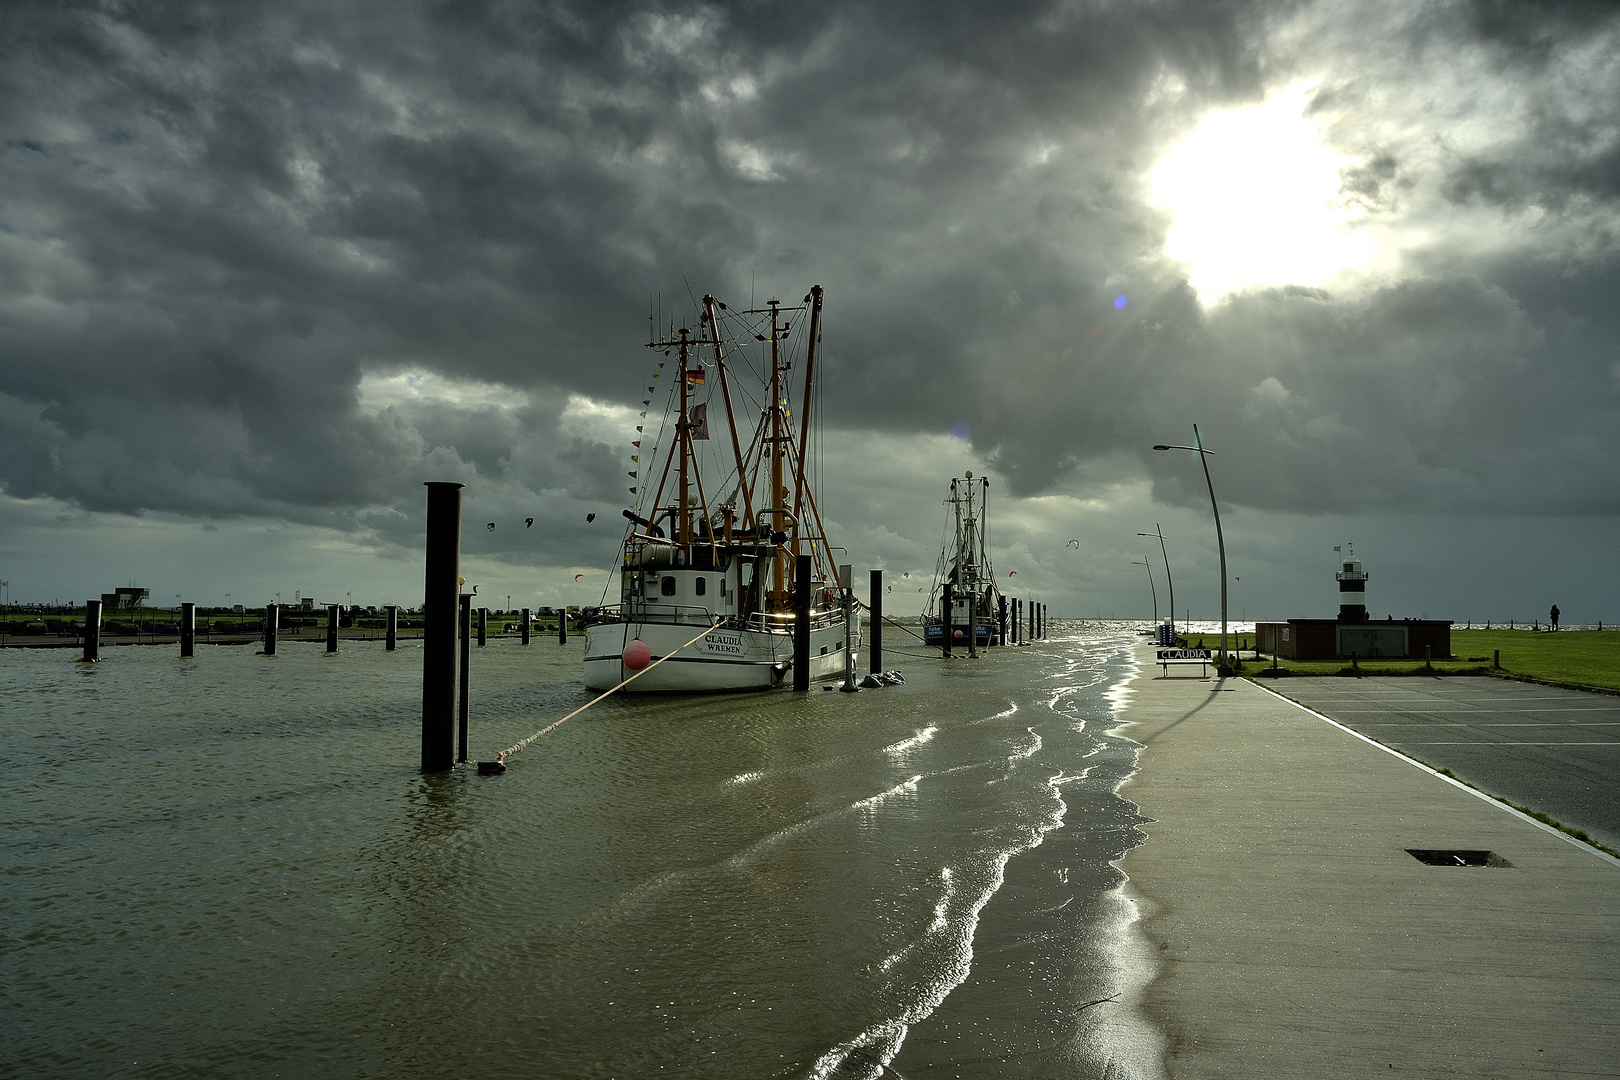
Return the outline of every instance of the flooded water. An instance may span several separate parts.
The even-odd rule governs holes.
[[[420,647],[354,642],[336,656],[293,642],[269,659],[246,647],[202,647],[191,661],[162,646],[106,648],[101,665],[75,664],[69,650],[0,653],[0,759],[4,788],[3,1074],[20,1076],[627,1077],[1129,1076],[1153,1072],[1137,1022],[1121,1002],[1090,1003],[1128,988],[1129,913],[1112,860],[1140,839],[1134,808],[1113,792],[1134,766],[1135,744],[1107,733],[1136,636],[1117,624],[1058,624],[1046,642],[948,662],[888,652],[905,685],[853,695],[817,691],[693,698],[612,698],[541,738],[500,777],[418,774]],[[473,657],[473,756],[487,757],[583,703],[578,643],[496,641]]]

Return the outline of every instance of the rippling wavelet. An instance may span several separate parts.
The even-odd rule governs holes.
[[[157,647],[114,648],[92,669],[61,653],[9,651],[0,657],[15,695],[0,729],[0,766],[7,786],[5,996],[11,1059],[42,1075],[559,1076],[876,1077],[998,1061],[990,1076],[1046,1075],[1073,1065],[1128,1076],[1104,1010],[1079,1007],[1120,989],[1119,948],[1125,920],[1112,861],[1137,840],[1135,809],[1115,792],[1134,766],[1135,744],[1109,733],[1136,637],[1123,626],[1057,623],[1049,640],[948,662],[910,657],[904,685],[863,692],[608,700],[534,743],[499,777],[418,774],[420,650],[349,642],[336,657],[296,642],[271,659],[241,648],[201,647],[194,661]],[[473,756],[487,756],[583,703],[577,647],[497,641],[473,654]]]

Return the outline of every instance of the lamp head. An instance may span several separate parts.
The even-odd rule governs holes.
[[[1158,451],[1165,451],[1171,449],[1170,445],[1162,444],[1157,444],[1152,447],[1153,450]]]

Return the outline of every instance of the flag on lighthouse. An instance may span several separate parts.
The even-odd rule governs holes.
[[[706,403],[693,405],[689,411],[689,435],[692,440],[706,440],[710,438],[706,417]]]

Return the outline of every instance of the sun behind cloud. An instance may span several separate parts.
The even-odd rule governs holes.
[[[1190,282],[1205,305],[1248,287],[1262,285],[1324,286],[1342,271],[1366,264],[1375,253],[1371,234],[1356,227],[1366,211],[1341,197],[1341,170],[1357,163],[1324,142],[1322,122],[1305,114],[1314,85],[1299,83],[1271,93],[1256,107],[1211,112],[1156,162],[1148,174],[1151,203],[1173,215],[1164,248],[1166,255],[1188,265]]]

